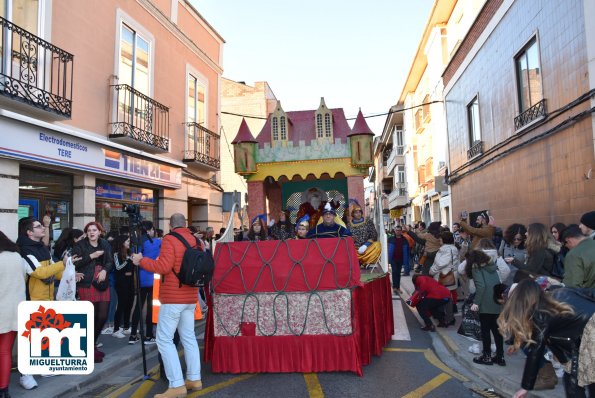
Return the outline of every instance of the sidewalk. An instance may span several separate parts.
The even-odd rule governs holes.
[[[461,365],[473,374],[477,376],[484,382],[492,386],[499,393],[510,398],[520,387],[525,361],[524,355],[520,352],[513,355],[505,355],[507,365],[505,367],[478,365],[473,362],[473,357],[478,355],[468,351],[468,349],[475,341],[462,336],[457,333],[461,318],[460,313],[455,315],[456,321],[456,325],[448,328],[437,328],[435,335],[439,337],[450,353]],[[553,398],[565,397],[565,394],[561,378],[559,382],[554,390],[531,391],[529,395],[534,397]],[[414,290],[411,277],[401,277],[401,288],[403,291],[403,300],[406,300]]]
[[[134,344],[128,344],[128,335],[121,339],[102,334],[98,341],[104,344],[100,349],[106,354],[102,363],[96,363],[93,373],[86,375],[63,375],[46,378],[38,375],[34,376],[39,386],[32,390],[26,390],[20,386],[19,381],[20,375],[17,369],[12,371],[9,388],[10,395],[14,398],[32,398],[36,397],[57,398],[79,391],[99,381],[104,381],[115,375],[120,369],[129,364],[138,362],[138,376],[143,377],[143,369],[141,361],[142,355],[141,341]],[[147,357],[157,355],[157,344],[145,345],[145,350]],[[195,328],[197,339],[204,330],[205,321],[196,321]]]

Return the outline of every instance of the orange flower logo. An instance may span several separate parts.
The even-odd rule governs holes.
[[[28,338],[31,342],[31,329],[36,328],[42,330],[49,328],[54,328],[60,330],[60,331],[71,326],[71,322],[65,321],[63,314],[58,314],[52,309],[46,310],[43,306],[39,306],[38,311],[32,314],[26,324],[26,329],[21,336]],[[49,339],[45,337],[42,340],[42,350],[49,349]]]

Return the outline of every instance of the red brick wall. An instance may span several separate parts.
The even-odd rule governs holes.
[[[503,2],[503,0],[488,0],[480,12],[478,16],[460,45],[456,53],[443,73],[444,86],[446,87],[454,75],[462,64],[474,45],[493,17]]]

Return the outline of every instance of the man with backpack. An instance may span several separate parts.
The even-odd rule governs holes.
[[[186,221],[184,215],[175,212],[170,218],[170,227],[172,232],[163,238],[159,258],[155,260],[149,258],[145,258],[139,253],[133,255],[134,264],[149,272],[161,274],[161,282],[159,296],[161,304],[157,326],[157,335],[156,340],[159,352],[162,356],[169,387],[164,393],[155,395],[156,398],[163,398],[185,396],[188,390],[202,390],[200,360],[199,351],[194,328],[194,315],[198,292],[198,287],[186,284],[183,275],[185,271],[182,266],[188,245],[195,249],[187,252],[194,252],[200,249],[195,238],[186,226]],[[184,348],[184,355],[186,362],[186,381],[184,379],[179,358],[173,339],[177,329]]]

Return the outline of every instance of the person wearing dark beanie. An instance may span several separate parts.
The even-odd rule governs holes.
[[[583,234],[595,240],[595,211],[591,211],[582,215],[580,219],[580,224],[579,226]]]

